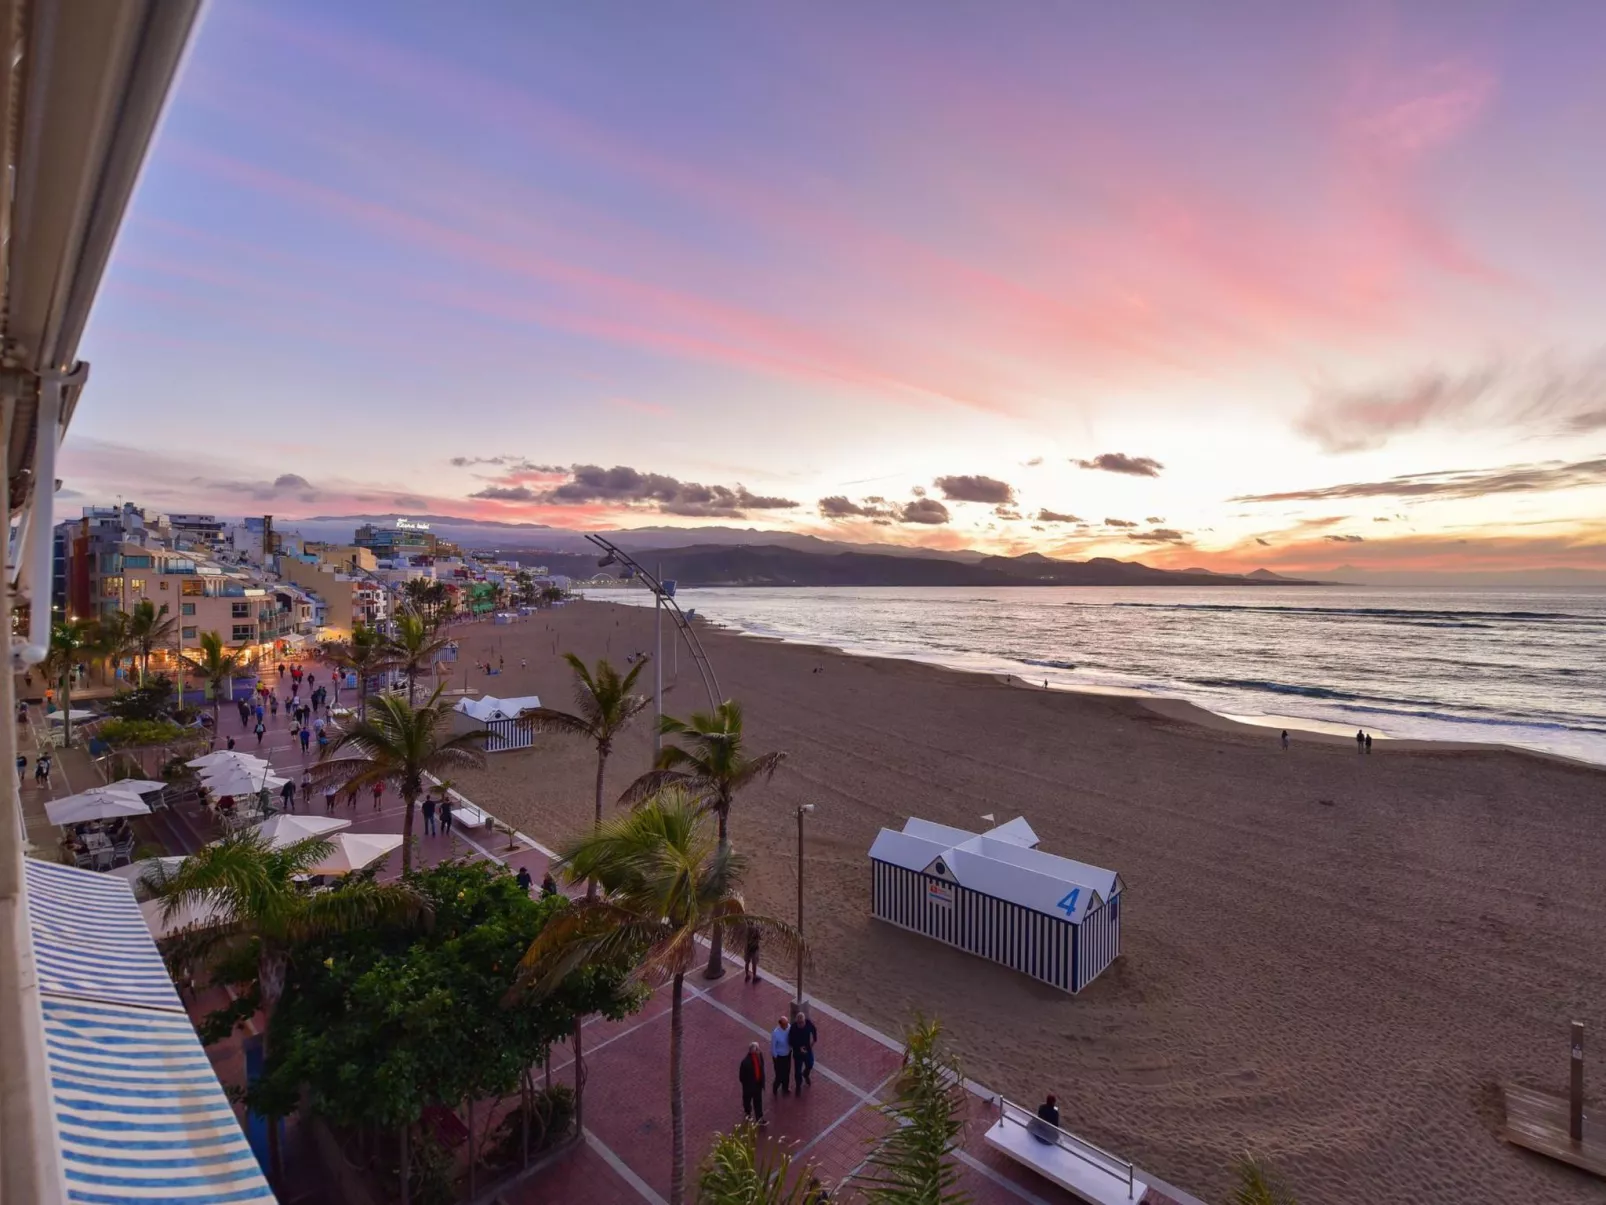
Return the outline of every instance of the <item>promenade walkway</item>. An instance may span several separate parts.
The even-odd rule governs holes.
[[[667,1200],[670,1163],[667,990],[660,990],[642,1011],[617,1023],[597,1019],[584,1026],[585,1142],[564,1158],[499,1194],[501,1205],[660,1205]],[[901,1058],[901,1043],[816,1000],[810,1003],[819,1034],[814,1081],[798,1095],[768,1098],[764,1142],[783,1143],[832,1187],[865,1163],[871,1144],[889,1124],[876,1107],[888,1099]],[[760,984],[743,983],[738,964],[717,983],[694,977],[686,982],[684,1076],[689,1180],[717,1131],[728,1131],[742,1120],[736,1068],[750,1041],[762,1043],[792,999],[791,984],[765,974]],[[997,1114],[987,1090],[972,1084],[970,1118],[960,1159],[964,1187],[977,1205],[1070,1205],[1078,1199],[987,1147],[982,1137]],[[516,869],[526,865],[538,883],[548,867],[549,852],[531,837],[459,827],[450,835],[425,836],[420,818],[416,819],[417,860],[430,866],[453,856],[488,860]],[[281,710],[277,723],[270,723],[260,750],[229,709],[223,712],[222,733],[235,735],[239,749],[269,757],[277,771],[298,781],[317,750],[304,757]],[[366,792],[353,810],[341,799],[334,814],[352,820],[352,831],[399,833],[405,808],[392,790],[377,811]],[[213,837],[208,819],[179,811],[151,818],[152,831],[176,849],[191,850]],[[210,1048],[225,1085],[240,1083],[245,1070],[238,1041]],[[323,1199],[318,1185],[293,1178],[284,1199],[306,1205]],[[1199,1205],[1187,1193],[1149,1188],[1148,1205]],[[563,1046],[553,1056],[553,1081],[573,1082],[572,1052]],[[298,802],[296,811],[325,814],[321,795],[309,807]],[[392,855],[386,874],[399,873],[399,856]],[[329,670],[313,662],[308,667],[322,680]],[[198,1013],[221,1002],[203,1000]],[[278,691],[288,697],[288,679]]]

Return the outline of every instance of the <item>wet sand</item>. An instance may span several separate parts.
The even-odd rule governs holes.
[[[892,1033],[919,1009],[942,1018],[974,1078],[1023,1101],[1058,1092],[1066,1126],[1210,1200],[1229,1195],[1232,1159],[1248,1148],[1282,1168],[1303,1203],[1601,1202],[1606,1184],[1505,1145],[1498,1137],[1497,1081],[1565,1090],[1568,1021],[1590,1025],[1592,1097],[1606,1096],[1606,771],[1506,750],[1381,741],[1364,757],[1349,740],[1295,732],[1285,753],[1276,732],[1216,719],[1187,706],[1032,689],[1017,681],[744,637],[699,625],[725,695],[743,701],[751,749],[790,753],[774,780],[737,800],[733,838],[750,860],[749,906],[791,920],[796,894],[795,805],[809,802],[806,926],[816,951],[809,991]],[[1067,997],[1018,974],[868,919],[868,848],[877,831],[913,815],[978,830],[984,813],[1029,819],[1046,850],[1120,870],[1126,884],[1122,958],[1081,996]],[[471,686],[503,697],[537,692],[549,706],[569,707],[570,675],[553,648],[590,659],[652,649],[652,611],[588,600],[511,625],[459,627],[464,662],[503,656],[504,675],[467,674]],[[464,793],[550,845],[589,824],[595,763],[591,745],[544,735],[530,751],[494,755],[487,770],[459,776]],[[650,716],[620,741],[607,781],[611,800],[651,758]],[[708,702],[684,649],[675,676],[666,633],[666,711],[704,710]]]

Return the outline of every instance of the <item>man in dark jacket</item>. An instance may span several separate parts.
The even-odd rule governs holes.
[[[796,1087],[800,1092],[806,1081],[811,1084],[812,1070],[814,1063],[814,1045],[817,1038],[817,1030],[813,1022],[803,1012],[797,1011],[794,1016],[789,1032],[789,1041]]]
[[[739,1077],[742,1089],[744,1116],[755,1120],[760,1127],[768,1124],[763,1113],[763,1095],[765,1084],[765,1066],[759,1043],[752,1042],[739,1067]]]

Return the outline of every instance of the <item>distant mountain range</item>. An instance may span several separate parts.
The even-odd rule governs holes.
[[[1283,577],[1263,569],[1244,576],[1218,574],[1207,571],[1169,571],[1107,558],[1065,562],[1034,553],[1014,557],[988,556],[969,562],[933,555],[893,555],[852,551],[808,551],[766,543],[740,546],[701,545],[651,550],[651,556],[641,558],[649,568],[683,587],[712,586],[824,587],[915,586],[1011,587],[1028,586],[1189,586],[1244,585],[1285,586],[1322,584]],[[545,564],[552,572],[583,580],[603,572],[617,575],[617,569],[599,570],[595,555],[523,552],[514,554],[520,561]]]

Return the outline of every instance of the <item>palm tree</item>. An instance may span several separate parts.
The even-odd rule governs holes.
[[[385,780],[397,780],[406,806],[403,849],[403,873],[411,869],[415,803],[425,790],[425,776],[454,768],[483,766],[484,757],[478,746],[488,735],[482,730],[453,736],[442,730],[450,726],[451,704],[441,698],[442,688],[438,686],[428,701],[417,709],[398,696],[380,695],[375,699],[375,711],[366,714],[322,755],[317,772],[319,779],[341,781],[354,790]]]
[[[225,651],[220,635],[216,632],[200,633],[198,656],[180,654],[180,661],[204,681],[211,692],[213,717],[212,742],[215,747],[220,731],[220,708],[223,691],[243,669],[243,663],[239,655]]]
[[[437,657],[451,643],[450,638],[435,634],[422,617],[416,613],[404,612],[396,618],[395,633],[385,644],[386,651],[394,663],[405,667],[408,677],[408,704],[413,703],[415,679],[420,670],[432,668]]]
[[[1245,1153],[1235,1165],[1240,1179],[1240,1184],[1232,1199],[1232,1205],[1295,1205],[1295,1199],[1292,1193],[1275,1173],[1264,1163],[1251,1154]]]
[[[749,1122],[728,1133],[718,1132],[699,1172],[697,1205],[810,1205],[815,1200],[807,1171],[794,1175],[794,1155],[773,1142],[760,1145],[757,1129]]]
[[[537,732],[558,732],[589,739],[595,743],[597,752],[594,829],[600,829],[603,821],[603,802],[606,765],[615,739],[651,702],[646,696],[632,693],[636,678],[647,662],[638,661],[622,679],[607,659],[599,660],[593,673],[573,652],[564,655],[574,673],[576,714],[543,707],[525,710],[519,717]],[[596,884],[588,884],[588,896],[595,896]]]
[[[359,623],[354,627],[351,640],[333,646],[327,656],[339,667],[357,672],[359,687],[359,711],[365,717],[369,675],[387,666],[390,662],[384,639],[377,630]]]
[[[760,779],[768,780],[787,755],[783,752],[770,752],[749,758],[742,749],[743,715],[740,704],[728,699],[710,713],[695,713],[685,722],[667,715],[660,717],[659,730],[664,735],[684,737],[685,746],[669,745],[662,748],[653,768],[628,787],[619,802],[634,805],[671,786],[680,789],[717,817],[720,851],[729,851],[728,825],[731,806],[737,793]],[[716,979],[724,974],[722,955],[723,931],[715,928],[705,978]]]
[[[396,922],[430,922],[429,903],[412,886],[355,878],[330,891],[307,891],[298,880],[331,853],[333,843],[314,837],[275,850],[252,828],[206,846],[168,874],[154,868],[144,880],[157,898],[165,899],[164,921],[171,922],[182,913],[198,914],[200,919],[180,930],[164,947],[168,962],[178,972],[255,954],[255,986],[259,1005],[269,1023],[264,1029],[264,1058],[273,1013],[284,991],[293,946],[305,940]],[[269,1161],[275,1180],[281,1179],[278,1125],[269,1125]]]
[[[132,653],[137,648],[132,632],[132,616],[119,610],[103,614],[96,624],[93,642],[93,655],[114,670],[123,657]]]
[[[99,640],[98,625],[92,620],[70,619],[53,625],[49,647],[43,666],[46,677],[56,682],[63,716],[63,746],[70,746],[72,734],[71,715],[71,681],[77,665],[96,654]]]
[[[169,615],[169,607],[164,603],[159,607],[147,599],[141,599],[135,606],[130,618],[129,633],[133,647],[140,656],[139,678],[142,686],[148,673],[148,665],[151,654],[155,648],[165,646],[172,641],[177,627],[177,619]]]
[[[521,961],[520,981],[540,992],[551,990],[572,970],[593,961],[634,960],[633,978],[652,985],[671,984],[670,1059],[672,1161],[669,1205],[683,1205],[685,1198],[685,1136],[682,1068],[684,979],[698,961],[697,939],[725,924],[746,925],[776,942],[783,950],[804,947],[802,934],[784,922],[747,913],[739,889],[745,862],[720,844],[709,830],[705,810],[698,801],[672,791],[604,824],[599,830],[570,842],[561,850],[557,864],[568,883],[596,879],[603,895],[579,900],[556,915],[537,937]]]
[[[968,1106],[962,1071],[956,1059],[942,1050],[939,1024],[918,1018],[908,1034],[903,1062],[891,1101],[879,1108],[894,1124],[877,1143],[867,1163],[863,1197],[868,1205],[905,1205],[914,1201],[926,1205],[967,1205],[971,1197],[958,1187],[962,1176],[953,1154],[961,1147]]]

